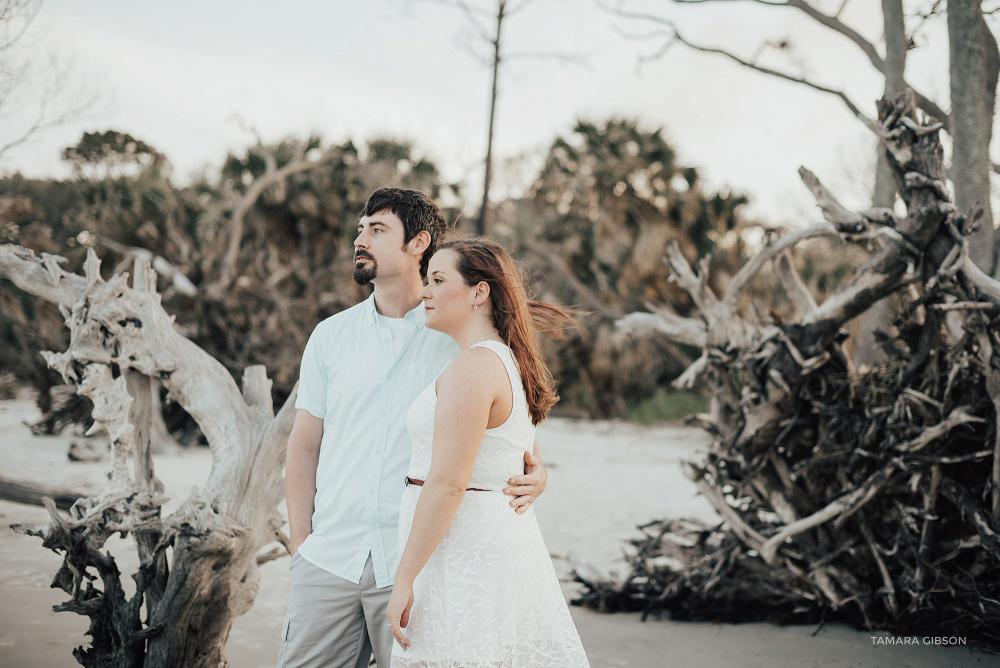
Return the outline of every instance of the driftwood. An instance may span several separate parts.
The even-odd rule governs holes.
[[[17,503],[31,505],[44,505],[43,498],[48,497],[53,501],[56,508],[67,511],[80,499],[87,495],[83,492],[41,484],[33,482],[16,480],[0,477],[0,499]]]
[[[615,582],[578,577],[587,591],[575,602],[600,608],[638,610],[683,619],[803,621],[845,620],[867,629],[885,629],[901,634],[956,635],[993,650],[1000,649],[1000,473],[1000,343],[996,326],[1000,308],[1000,284],[974,268],[967,244],[970,222],[948,199],[937,121],[917,115],[911,92],[893,101],[880,101],[877,130],[908,213],[899,219],[886,209],[852,214],[806,169],[800,175],[815,196],[827,221],[778,240],[749,261],[717,296],[707,286],[706,259],[694,270],[675,244],[666,255],[674,280],[689,293],[701,316],[687,319],[664,313],[629,314],[618,323],[638,335],[656,332],[703,349],[702,357],[673,384],[688,387],[696,378],[707,385],[711,413],[691,419],[711,432],[715,441],[705,461],[686,470],[723,519],[715,528],[684,520],[660,521],[642,527],[628,578]],[[873,251],[869,260],[834,294],[818,304],[797,275],[791,251],[797,242],[820,235],[863,244]],[[845,324],[890,294],[901,303],[892,331],[881,336],[889,362],[862,374],[852,368],[842,349]],[[798,322],[764,321],[742,306],[741,293],[769,261],[798,314]]]
[[[18,246],[0,246],[0,274],[23,290],[58,304],[72,335],[68,350],[45,353],[46,361],[93,403],[94,430],[105,429],[112,442],[109,483],[100,494],[74,502],[67,519],[49,499],[49,524],[39,526],[12,525],[16,530],[42,538],[44,546],[64,554],[64,561],[52,584],[72,597],[55,608],[89,616],[92,646],[73,651],[82,666],[209,667],[227,666],[223,651],[233,619],[250,609],[258,588],[258,551],[275,540],[287,546],[277,506],[283,496],[282,470],[286,441],[294,414],[294,395],[275,416],[269,382],[262,366],[246,368],[241,390],[224,366],[175,330],[172,317],[163,310],[149,266],[137,259],[131,289],[124,274],[102,280],[97,255],[89,251],[83,276],[62,271],[59,256],[38,256]],[[214,460],[204,491],[193,490],[179,508],[166,518],[160,515],[165,490],[154,475],[151,442],[154,380],[193,417],[210,445]],[[115,559],[101,548],[110,534],[132,532],[141,559],[134,596],[126,598]],[[131,453],[135,470],[127,469]]]

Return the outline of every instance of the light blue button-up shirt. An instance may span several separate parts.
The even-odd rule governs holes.
[[[425,311],[422,303],[404,315],[404,342],[399,357],[395,357],[391,331],[377,317],[374,296],[317,324],[303,352],[296,408],[304,409],[324,422],[317,472],[312,531],[299,548],[304,559],[343,579],[358,583],[370,553],[378,589],[392,585],[402,549],[397,540],[398,518],[411,447],[404,419],[417,394],[433,381],[459,348],[449,336],[425,327]]]

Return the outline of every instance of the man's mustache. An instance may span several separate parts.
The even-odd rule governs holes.
[[[359,251],[354,254],[354,259],[357,260],[360,258],[366,258],[374,261],[374,257],[368,253],[363,251]]]

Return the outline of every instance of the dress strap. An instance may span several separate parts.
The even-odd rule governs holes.
[[[526,414],[528,410],[523,384],[517,363],[509,346],[499,341],[488,340],[474,344],[469,347],[487,347],[499,357],[506,370],[512,393],[513,402],[511,417],[516,413]],[[508,424],[511,418],[503,424]]]
[[[486,340],[472,345],[471,347],[479,347],[484,346],[488,347],[498,355],[510,375],[513,369],[512,379],[515,377],[520,379],[520,375],[518,367],[512,351],[506,344],[498,341]]]
[[[506,344],[496,341],[488,340],[473,344],[469,347],[478,347],[486,345],[498,355],[504,365],[513,386],[514,378],[520,382],[520,376],[517,365],[512,352]],[[452,361],[450,359],[441,369],[437,374],[432,382],[435,388],[435,395],[437,381]]]

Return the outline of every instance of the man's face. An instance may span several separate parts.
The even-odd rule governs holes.
[[[407,271],[419,270],[419,257],[415,265],[413,255],[404,248],[404,226],[400,218],[389,211],[383,211],[370,216],[362,216],[357,229],[358,234],[354,242],[355,252],[353,278],[360,285],[364,285],[376,279],[397,276]]]

